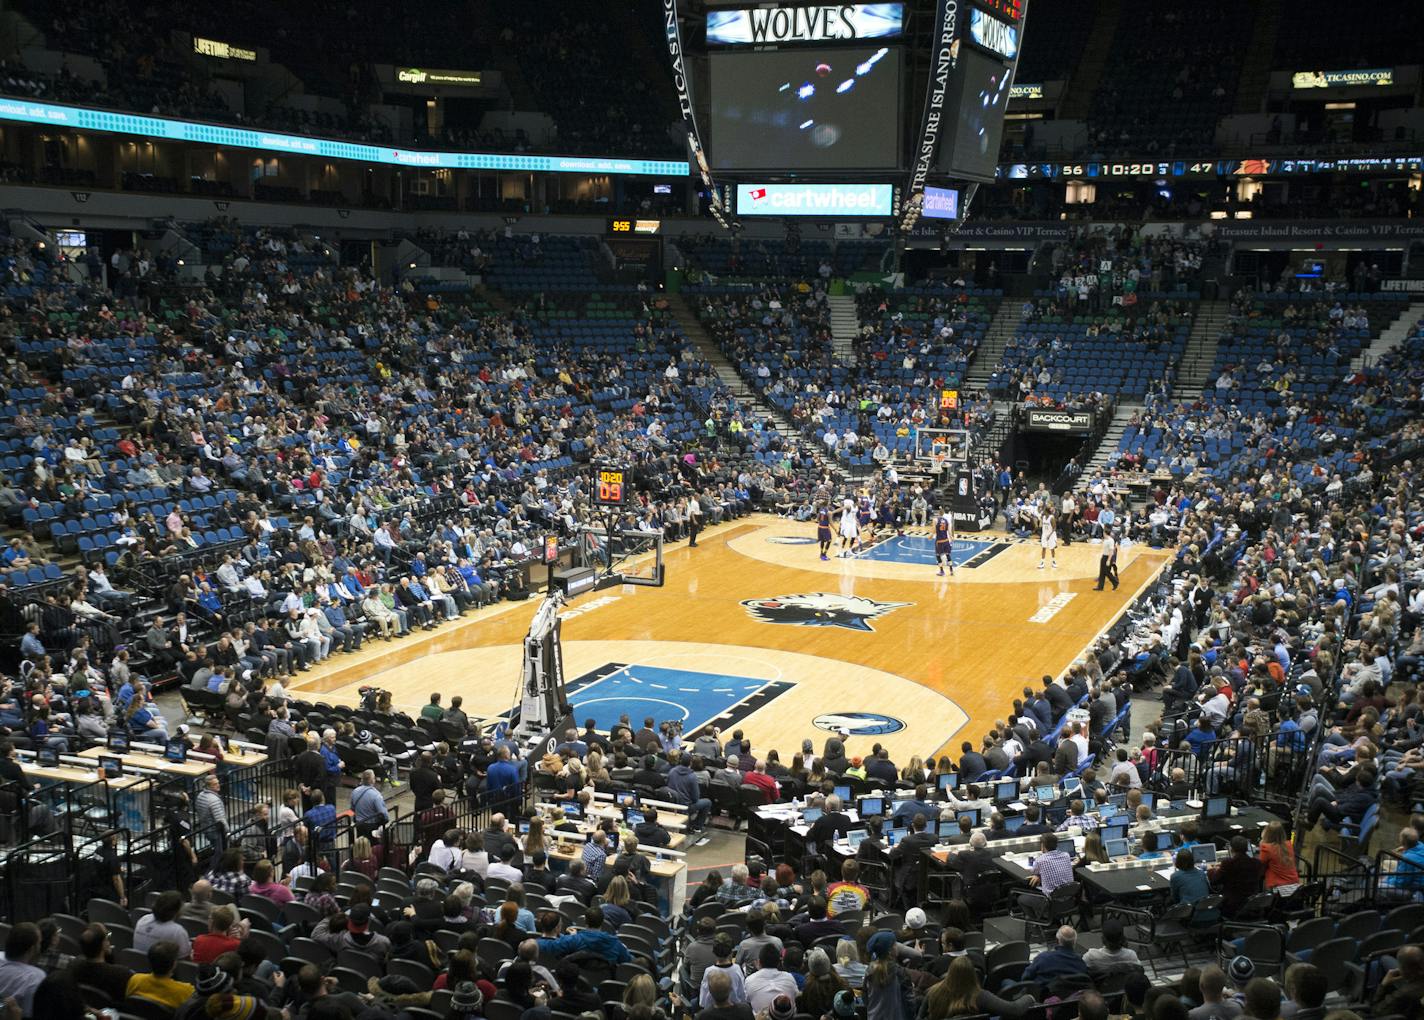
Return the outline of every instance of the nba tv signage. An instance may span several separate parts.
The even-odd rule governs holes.
[[[902,32],[903,3],[872,3],[759,8],[713,11],[707,13],[707,44],[712,45],[774,45],[788,43],[848,42],[897,36]]]
[[[1087,411],[1067,411],[1030,408],[1027,412],[1025,429],[1033,431],[1072,432],[1087,432],[1091,430],[1093,415]]]

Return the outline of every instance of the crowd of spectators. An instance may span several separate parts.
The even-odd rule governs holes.
[[[109,288],[71,276],[50,252],[8,237],[0,254],[8,411],[0,505],[25,531],[8,544],[2,610],[32,669],[0,698],[6,780],[24,779],[14,748],[74,749],[102,741],[116,722],[149,739],[170,735],[143,679],[172,671],[240,716],[261,715],[304,781],[277,810],[258,859],[211,841],[128,926],[101,903],[73,930],[13,923],[0,978],[23,1017],[81,1016],[84,996],[149,998],[178,1016],[379,1017],[434,1005],[446,1015],[529,1016],[596,1010],[607,1019],[814,1017],[1016,1016],[1071,998],[1079,1015],[1171,1020],[1233,1000],[1258,1020],[1362,997],[1381,1015],[1399,1012],[1424,973],[1424,954],[1398,940],[1395,964],[1363,969],[1348,990],[1324,986],[1324,960],[1274,982],[1241,953],[1168,984],[1147,978],[1159,959],[1138,899],[1094,901],[1074,877],[1108,855],[1094,831],[1117,796],[1133,857],[1157,860],[1168,832],[1180,842],[1164,904],[1213,934],[1223,918],[1296,926],[1333,909],[1298,848],[1314,829],[1363,839],[1366,814],[1416,803],[1423,517],[1418,477],[1422,330],[1376,364],[1346,368],[1388,304],[1349,294],[1244,294],[1233,306],[1232,333],[1267,345],[1269,360],[1224,364],[1202,400],[1176,404],[1158,389],[1124,441],[1124,466],[1168,471],[1137,510],[1114,476],[1058,498],[1064,539],[1151,543],[1179,550],[1143,609],[1094,645],[1062,676],[1029,685],[980,740],[897,764],[884,747],[851,748],[849,733],[777,749],[711,728],[684,736],[657,721],[572,732],[540,759],[475,733],[456,702],[421,715],[474,742],[396,758],[346,720],[327,733],[291,716],[284,680],[328,655],[443,621],[517,590],[543,535],[576,536],[586,495],[576,469],[594,450],[633,464],[645,499],[625,515],[626,526],[695,538],[695,518],[730,518],[760,505],[802,517],[840,487],[825,467],[846,446],[878,463],[884,435],[941,421],[932,395],[957,375],[997,297],[965,285],[861,295],[862,336],[841,387],[829,349],[825,287],[817,278],[698,293],[699,311],[737,364],[822,441],[789,445],[735,402],[658,304],[630,294],[599,320],[567,293],[501,313],[381,284],[310,235],[215,222],[195,227],[211,269],[185,285],[174,262],[122,251],[108,264]],[[789,800],[815,811],[805,855],[750,844],[747,862],[707,876],[681,919],[667,917],[640,846],[666,845],[658,814],[600,830],[566,869],[552,869],[547,835],[568,816],[527,804],[524,786],[556,802],[626,790],[683,807],[690,830]],[[1032,329],[1069,311],[1107,317],[1159,271],[1136,343],[1169,326],[1202,252],[1187,242],[1095,237],[1061,254],[1063,288],[1024,309]],[[343,745],[364,750],[415,795],[419,838],[393,854],[375,769],[359,774],[349,846],[328,846]],[[1223,795],[1277,812],[1255,847],[1222,837],[1225,860],[1202,872],[1189,852],[1198,835],[1172,808],[1190,796]],[[1013,911],[1038,924],[1045,946],[1010,977],[989,966],[984,919]],[[1410,818],[1396,839],[1404,869],[1373,877],[1372,907],[1404,905],[1420,892],[1419,822]],[[1030,890],[989,882],[995,840],[1041,836]],[[69,523],[115,538],[71,574],[44,575]],[[986,465],[1011,522],[1051,497]],[[882,471],[874,486],[893,523],[914,518],[921,495]],[[887,810],[854,823],[836,786],[900,790]],[[921,854],[947,846],[950,896],[933,897]],[[220,825],[221,779],[197,794],[199,815]],[[492,811],[488,826],[463,827],[445,804]],[[126,912],[126,890],[112,867],[98,891]],[[867,835],[842,864],[832,845],[857,826]],[[211,736],[173,730],[200,753],[223,755]],[[1046,799],[1035,788],[1068,777],[1080,785]],[[1133,444],[1172,436],[1155,462]],[[464,260],[481,239],[456,237],[452,257]],[[1095,271],[1107,300],[1077,283]],[[132,610],[151,603],[140,638]],[[1152,720],[1134,741],[1133,712]]]
[[[609,318],[583,319],[578,307],[499,314],[379,285],[361,267],[343,266],[319,237],[212,222],[191,228],[209,263],[203,282],[182,282],[174,259],[117,251],[107,268],[112,289],[67,280],[44,251],[9,240],[6,384],[14,388],[4,485],[7,516],[28,531],[6,555],[8,625],[18,635],[29,618],[36,685],[52,676],[94,696],[42,723],[22,715],[21,743],[70,745],[91,705],[106,717],[147,702],[118,696],[115,649],[123,645],[123,680],[179,678],[236,700],[368,640],[432,626],[524,588],[524,564],[541,555],[545,534],[572,544],[584,520],[588,498],[578,468],[595,450],[634,465],[648,497],[628,513],[625,525],[687,538],[693,501],[709,523],[773,500],[818,463],[814,449],[783,448],[778,434],[741,409],[668,318],[635,298]],[[87,570],[33,579],[51,557],[37,542],[82,553]],[[118,618],[115,608],[142,598],[144,615]],[[132,727],[159,726],[148,706]]]

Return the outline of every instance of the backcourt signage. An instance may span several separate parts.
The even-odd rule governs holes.
[[[873,3],[865,4],[816,5],[801,7],[777,7],[714,11],[707,13],[707,42],[711,45],[769,45],[810,42],[849,42],[867,39],[892,37],[900,35],[903,16],[903,3]]]
[[[1093,419],[1092,413],[1088,411],[1066,411],[1046,409],[1028,409],[1025,425],[1025,430],[1036,431],[1063,432],[1087,432],[1091,430]]]

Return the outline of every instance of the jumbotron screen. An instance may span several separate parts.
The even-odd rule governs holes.
[[[754,52],[720,52],[710,55],[711,112],[710,161],[714,170],[749,170],[828,171],[852,169],[899,169],[900,159],[901,53],[897,47],[847,47]]]
[[[1012,74],[1010,66],[966,46],[959,53],[958,95],[951,94],[947,108],[954,111],[957,119],[950,127],[948,137],[942,140],[938,169],[953,176],[993,183],[1004,129],[1004,119],[1009,97]]]

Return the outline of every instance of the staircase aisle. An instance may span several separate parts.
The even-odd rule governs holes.
[[[1178,369],[1173,395],[1182,400],[1192,400],[1198,397],[1210,377],[1221,335],[1226,328],[1229,317],[1229,302],[1221,299],[1200,302]]]
[[[1408,338],[1420,316],[1420,307],[1417,301],[1411,301],[1394,321],[1387,327],[1358,355],[1351,362],[1351,372],[1358,371],[1368,362],[1373,362]]]
[[[682,330],[742,407],[771,422],[786,443],[793,443],[799,436],[792,421],[778,409],[766,402],[746,382],[725,355],[715,340],[703,326],[692,305],[679,293],[668,293],[666,297],[669,307]]]
[[[859,333],[860,325],[855,297],[851,295],[828,295],[832,336],[832,353],[836,362],[849,367],[855,363],[854,342]]]
[[[1085,482],[1099,471],[1106,471],[1112,461],[1116,459],[1119,442],[1131,418],[1143,410],[1144,405],[1140,403],[1129,403],[1123,402],[1116,407],[1113,418],[1101,438],[1097,447],[1079,479],[1080,483]]]
[[[965,380],[966,389],[983,389],[988,383],[994,372],[998,367],[1008,341],[1021,323],[1022,303],[1010,298],[1005,298],[996,312],[984,339],[970,360]]]

